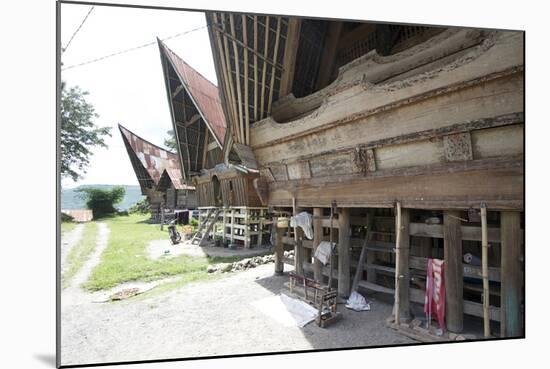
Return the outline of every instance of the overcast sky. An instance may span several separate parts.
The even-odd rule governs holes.
[[[95,108],[100,117],[94,122],[99,126],[112,126],[112,137],[107,139],[108,149],[95,149],[86,176],[76,183],[67,179],[62,180],[63,187],[67,188],[85,184],[138,184],[117,126],[120,123],[142,137],[161,146],[171,125],[170,114],[163,77],[158,46],[156,44],[79,67],[62,70],[62,79],[70,86],[76,85],[89,92],[87,99]],[[169,11],[96,6],[62,56],[63,68],[156,40],[156,37],[163,38],[206,25],[204,14],[199,12]],[[212,82],[217,84],[207,29],[202,29],[165,41],[168,46],[188,63]],[[64,47],[91,7],[83,5],[61,4],[61,42]]]

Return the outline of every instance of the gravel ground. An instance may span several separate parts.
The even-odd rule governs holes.
[[[378,300],[371,303],[371,312],[354,312],[342,307],[338,307],[344,314],[344,319],[327,329],[322,329],[311,323],[303,328],[285,327],[252,306],[252,302],[280,293],[288,276],[273,276],[273,264],[267,264],[217,280],[193,283],[164,294],[141,299],[99,304],[86,299],[84,303],[64,305],[62,313],[62,338],[61,361],[63,365],[124,361],[194,357],[284,351],[408,343],[413,341],[386,327],[384,321],[391,313],[391,306]]]

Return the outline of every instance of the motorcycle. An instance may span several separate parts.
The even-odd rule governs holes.
[[[181,236],[179,232],[177,231],[176,226],[177,219],[173,219],[169,224],[168,227],[168,231],[171,242],[174,245],[178,244],[181,240]]]

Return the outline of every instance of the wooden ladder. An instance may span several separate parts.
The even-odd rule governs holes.
[[[389,236],[394,235],[394,232],[388,231],[380,231],[376,229],[374,219],[378,217],[374,215],[374,212],[370,212],[371,220],[368,221],[367,234],[364,241],[352,286],[352,291],[356,291],[360,287],[367,290],[389,294],[394,294],[394,289],[379,285],[374,281],[367,281],[361,279],[363,268],[367,268],[367,273],[372,273],[378,271],[389,273],[395,273],[395,268],[385,266],[377,264],[375,260],[370,260],[367,256],[367,251],[381,252],[386,253],[395,253],[395,242],[379,241],[375,241],[373,236],[378,234],[379,235]]]
[[[191,240],[191,244],[196,244],[200,246],[205,238],[209,233],[212,229],[217,220],[221,210],[217,208],[215,209],[209,209],[206,216],[205,221],[200,224],[199,228]]]

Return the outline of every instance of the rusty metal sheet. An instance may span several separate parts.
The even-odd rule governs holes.
[[[203,116],[207,124],[215,134],[219,142],[223,145],[226,128],[226,120],[221,103],[218,91],[218,87],[211,82],[190,66],[178,56],[163,43],[159,41],[165,54],[168,58],[194,101],[197,108]]]
[[[170,176],[172,179],[178,177],[177,181],[173,181],[175,185],[181,185],[180,181],[181,175],[178,157],[176,154],[159,147],[149,142],[138,136],[121,125],[118,126],[126,144],[132,151],[139,160],[156,186],[159,182],[162,174],[165,170],[172,172]],[[137,172],[138,180],[140,180],[140,176]]]

